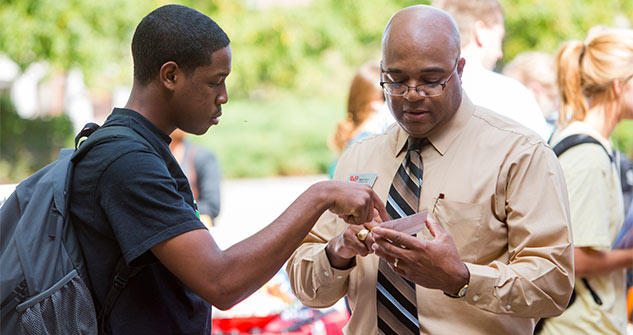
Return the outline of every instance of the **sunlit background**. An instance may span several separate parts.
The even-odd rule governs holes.
[[[194,0],[176,2],[195,8],[216,20],[232,39],[233,71],[228,79],[229,101],[220,122],[205,135],[192,140],[214,151],[218,157],[225,178],[323,174],[334,157],[325,143],[339,120],[345,117],[345,101],[350,79],[360,64],[380,58],[380,37],[388,18],[400,8],[425,1],[285,0]],[[132,83],[131,38],[136,24],[151,10],[168,2],[155,0],[141,1],[113,0],[3,0],[0,6],[0,184],[17,182],[54,159],[59,148],[71,145],[75,131],[88,121],[102,122],[114,106],[124,106]],[[537,50],[553,54],[565,39],[583,39],[588,29],[597,24],[630,27],[633,20],[633,0],[501,0],[505,10],[506,35],[503,58],[497,66],[499,70],[519,52]],[[633,143],[633,126],[630,121],[620,125],[614,134],[615,146],[631,156]]]

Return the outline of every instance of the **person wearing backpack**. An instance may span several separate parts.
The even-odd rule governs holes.
[[[231,70],[231,53],[228,36],[211,18],[190,8],[178,5],[167,5],[150,12],[137,26],[132,42],[132,54],[134,62],[134,84],[126,108],[115,108],[102,127],[125,126],[140,134],[149,144],[129,138],[107,139],[95,145],[76,165],[72,181],[70,207],[71,221],[76,229],[86,262],[88,275],[97,311],[106,304],[104,300],[117,271],[117,262],[122,257],[127,265],[141,269],[130,277],[101,326],[108,334],[211,334],[211,305],[226,310],[254,292],[274,275],[296,248],[322,213],[328,209],[353,224],[369,223],[377,214],[386,219],[384,205],[369,186],[347,182],[325,181],[313,185],[301,195],[271,224],[252,236],[225,250],[220,249],[198,218],[195,202],[187,179],[169,150],[170,133],[178,128],[188,133],[203,134],[213,125],[218,124],[222,106],[228,99],[225,81]],[[250,204],[243,203],[245,211]]]
[[[633,30],[602,27],[593,27],[585,41],[571,41],[562,46],[556,55],[558,83],[562,102],[559,122],[563,128],[553,137],[554,150],[558,155],[567,182],[571,211],[571,221],[574,245],[575,283],[575,296],[563,314],[545,321],[540,334],[626,334],[625,269],[633,267],[633,249],[614,249],[614,243],[624,220],[624,207],[619,175],[609,138],[616,125],[623,120],[633,118]],[[584,137],[584,143],[572,143]],[[568,150],[559,150],[565,146]]]

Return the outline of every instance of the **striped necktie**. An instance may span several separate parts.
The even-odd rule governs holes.
[[[416,300],[415,284],[391,270],[386,261],[381,258],[379,264],[377,287],[377,312],[378,334],[392,334],[396,335],[413,334],[420,334]],[[420,152],[422,145],[428,143],[426,139],[409,137],[407,153],[396,173],[389,191],[386,208],[391,220],[411,215],[417,213],[422,181],[422,175],[423,169]]]

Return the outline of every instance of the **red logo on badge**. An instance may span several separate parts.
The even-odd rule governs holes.
[[[350,176],[350,181],[355,182],[358,180],[359,176]]]

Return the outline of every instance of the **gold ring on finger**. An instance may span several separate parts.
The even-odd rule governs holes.
[[[356,235],[358,239],[362,242],[364,242],[366,239],[369,233],[369,230],[365,229],[361,229]]]
[[[399,259],[397,258],[395,258],[394,263],[394,267],[397,268],[398,266]]]

